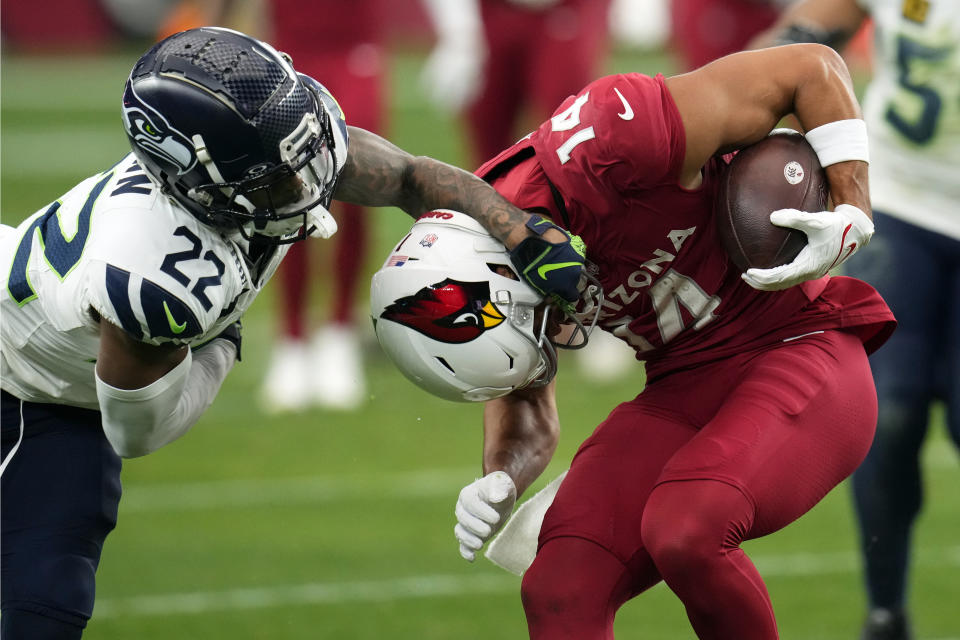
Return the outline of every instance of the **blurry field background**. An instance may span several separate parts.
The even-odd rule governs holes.
[[[360,638],[484,640],[527,637],[517,579],[481,558],[473,566],[460,559],[453,535],[453,508],[460,488],[480,474],[480,407],[438,401],[406,382],[369,341],[367,367],[370,402],[358,413],[314,413],[270,419],[259,412],[255,396],[268,359],[274,323],[272,291],[268,290],[244,319],[244,360],[228,379],[215,404],[188,436],[150,456],[125,462],[119,524],[108,540],[99,573],[97,607],[85,637],[90,640],[198,638],[217,640]],[[128,149],[118,116],[122,83],[140,48],[97,56],[29,56],[5,52],[2,61],[2,188],[0,202],[3,223],[12,225],[59,196],[75,182],[112,164]],[[851,640],[856,638],[865,609],[847,484],[843,485],[800,521],[781,532],[745,545],[768,583],[785,640]],[[924,453],[928,503],[917,534],[911,601],[919,639],[960,639],[960,471],[938,417]],[[407,150],[464,165],[464,144],[457,124],[425,103],[416,82],[424,51],[402,51],[394,60],[389,138]],[[559,376],[559,403],[564,432],[557,456],[535,490],[564,469],[576,447],[616,402],[633,397],[643,386],[642,368],[618,384],[598,385],[584,379],[570,362]],[[662,584],[622,608],[617,621],[618,639],[686,640],[693,637],[680,604]],[[371,273],[411,222],[400,211],[377,210]],[[671,60],[659,52],[619,51],[609,62],[609,71],[671,71]]]

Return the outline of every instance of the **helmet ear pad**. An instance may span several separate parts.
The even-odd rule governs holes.
[[[506,249],[466,214],[440,210],[422,216],[373,278],[371,288],[371,312],[378,340],[388,356],[407,378],[428,392],[443,398],[458,401],[485,401],[527,386],[546,384],[556,372],[556,355],[543,332],[546,323],[537,323],[537,309],[543,305],[544,297],[519,278],[513,269]]]

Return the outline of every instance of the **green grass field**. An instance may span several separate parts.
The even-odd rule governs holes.
[[[405,381],[369,342],[367,368],[370,400],[362,411],[345,414],[318,412],[273,419],[259,413],[255,394],[268,359],[274,323],[269,289],[246,317],[244,362],[234,370],[213,407],[187,437],[145,458],[126,461],[123,476],[125,493],[117,529],[108,539],[99,574],[97,608],[84,638],[95,640],[191,638],[221,640],[349,638],[402,640],[524,638],[526,629],[518,594],[519,580],[482,559],[472,566],[460,559],[453,535],[453,509],[459,489],[480,472],[480,407],[447,403],[430,397]],[[138,52],[100,57],[25,58],[5,52],[2,61],[2,188],[0,206],[4,224],[15,224],[78,181],[114,162],[128,149],[118,118],[122,83]],[[746,546],[767,580],[784,638],[792,640],[851,640],[856,637],[864,607],[847,485],[842,486],[794,526]],[[938,417],[924,454],[928,504],[918,531],[911,597],[919,639],[960,639],[960,541],[960,470],[943,434],[942,417]],[[396,60],[390,138],[409,151],[463,163],[463,141],[456,124],[425,105],[415,85],[419,56],[407,53]],[[642,371],[618,384],[599,386],[584,379],[569,365],[557,379],[564,432],[558,454],[537,488],[565,467],[576,447],[615,403],[641,390]],[[623,608],[617,620],[618,637],[670,640],[693,639],[680,603],[662,584]],[[399,210],[377,210],[371,272],[410,222]],[[670,71],[669,60],[662,55],[620,54],[610,64],[610,70]],[[316,312],[321,316],[323,279],[317,278]]]

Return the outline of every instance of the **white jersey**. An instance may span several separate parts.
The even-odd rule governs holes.
[[[99,317],[124,329],[129,336],[146,343],[199,344],[217,335],[241,316],[276,269],[287,247],[268,252],[254,269],[243,254],[243,246],[222,233],[203,224],[151,182],[131,154],[109,170],[84,180],[54,203],[38,211],[16,228],[0,226],[0,276],[3,294],[0,303],[0,386],[23,400],[97,409],[94,368],[99,348]]]
[[[875,71],[864,101],[864,112],[869,131],[871,148],[870,184],[873,209],[960,240],[960,181],[956,178],[960,163],[960,0],[859,0],[860,5],[872,15],[875,25]]]

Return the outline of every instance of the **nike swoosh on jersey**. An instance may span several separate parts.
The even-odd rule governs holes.
[[[538,268],[537,272],[540,278],[545,278],[547,273],[553,270],[564,268],[571,266],[581,266],[579,262],[567,262],[565,263],[558,263],[543,265]]]
[[[177,323],[166,301],[164,301],[163,306],[170,329],[175,334],[180,334],[187,328],[187,322]]]
[[[617,114],[620,118],[626,121],[632,120],[634,117],[634,111],[620,91],[615,87],[614,90],[620,99],[623,104],[625,111]]]

